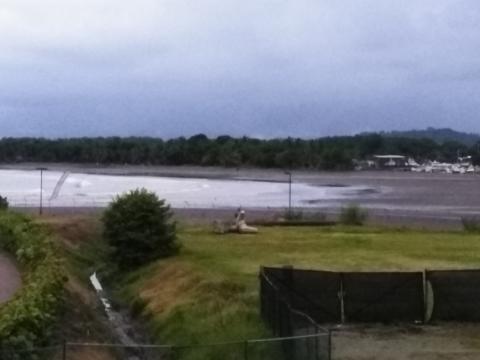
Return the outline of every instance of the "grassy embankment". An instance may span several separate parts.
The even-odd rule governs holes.
[[[66,286],[66,299],[65,309],[59,327],[59,332],[55,339],[55,343],[65,339],[71,342],[92,342],[107,343],[115,341],[100,303],[94,291],[89,282],[89,277],[94,269],[98,266],[96,262],[103,262],[107,250],[101,238],[101,226],[98,217],[85,215],[71,215],[69,216],[47,216],[35,218],[38,222],[50,229],[53,239],[62,247],[62,256],[65,260],[65,275],[68,279]],[[90,359],[95,360],[111,360],[116,359],[109,349],[90,347],[68,348],[68,358],[74,360]]]
[[[133,310],[146,316],[154,340],[159,343],[186,344],[201,344],[261,337],[270,335],[260,320],[258,302],[258,273],[260,265],[276,265],[291,264],[298,268],[345,270],[409,270],[451,268],[480,268],[480,235],[460,232],[439,232],[381,229],[366,227],[351,228],[343,227],[261,227],[259,235],[215,235],[208,226],[181,225],[179,229],[179,238],[183,246],[179,256],[157,261],[125,276],[123,281],[117,284],[122,296],[131,303]],[[63,243],[69,263],[69,283],[67,287],[73,302],[82,304],[66,320],[70,329],[68,337],[81,341],[108,341],[96,318],[102,310],[90,311],[96,302],[86,280],[92,269],[97,268],[105,249],[100,236],[101,230],[98,218],[78,216],[74,217],[44,219]],[[195,358],[213,358],[221,353],[221,349],[196,350]],[[98,359],[109,358],[96,353]],[[237,350],[226,347],[225,352]]]
[[[342,270],[408,270],[452,268],[471,268],[480,267],[480,235],[459,232],[436,232],[364,228],[330,227],[326,228],[304,227],[261,228],[259,235],[215,235],[209,227],[193,226],[180,228],[179,237],[184,247],[179,256],[159,261],[130,274],[123,283],[124,293],[134,304],[133,308],[147,315],[155,338],[164,343],[197,344],[269,336],[268,332],[262,324],[259,315],[257,277],[260,265],[276,265],[291,264],[298,268]]]

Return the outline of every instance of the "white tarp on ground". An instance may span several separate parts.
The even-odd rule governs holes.
[[[109,203],[115,195],[121,194],[133,189],[143,187],[158,194],[174,207],[181,208],[200,208],[248,206],[249,207],[286,207],[288,203],[288,195],[289,187],[288,183],[207,179],[131,176],[117,176],[70,173],[55,198],[49,200],[63,174],[62,172],[46,171],[43,174],[43,198],[45,207],[73,207],[77,206],[90,207],[102,207]],[[6,196],[12,206],[38,206],[40,194],[40,171],[0,170],[0,195]],[[292,186],[292,206],[309,206],[308,202],[317,200],[328,201],[346,199],[353,199],[364,194],[370,188],[363,186],[341,187],[315,186],[295,182]]]

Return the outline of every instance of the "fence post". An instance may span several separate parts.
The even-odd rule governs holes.
[[[171,346],[170,350],[171,352],[171,358],[172,360],[176,360],[180,358],[178,351],[178,350],[177,346]]]
[[[332,356],[332,331],[329,327],[328,332],[328,360],[331,360]]]
[[[266,320],[265,309],[265,295],[266,297],[264,286],[265,288],[264,281],[264,267],[260,265],[259,278],[259,283],[260,287],[259,291],[260,305],[260,313],[263,320]]]
[[[423,305],[423,323],[425,324],[427,321],[427,306],[428,308],[427,301],[427,284],[426,275],[427,271],[425,268],[422,273],[422,277],[423,295],[423,302],[422,307]]]
[[[281,323],[280,304],[279,295],[277,291],[275,291],[274,296],[274,319],[275,317],[274,324],[275,324],[274,331],[274,335],[279,336],[281,332]]]
[[[283,311],[282,318],[286,317],[287,319],[285,331],[280,335],[285,336],[292,336],[294,332],[294,322],[293,315],[290,310],[290,307],[295,306],[294,301],[294,289],[293,266],[289,265],[282,266],[282,275],[284,283],[285,284],[287,293],[286,294],[288,303],[285,303],[285,296],[282,300],[282,305]]]
[[[246,340],[244,344],[244,360],[248,360],[248,340]]]
[[[344,279],[344,275],[342,272],[340,275],[340,291],[338,295],[339,296],[340,306],[340,319],[342,324],[344,324],[346,321],[345,308],[344,296],[345,298]]]
[[[284,283],[286,287],[288,298],[289,303],[292,307],[294,305],[293,302],[293,296],[294,290],[293,292],[294,287],[293,272],[294,269],[292,265],[286,265],[282,267],[282,275]]]
[[[63,340],[62,349],[62,360],[66,360],[67,358],[67,343],[65,339]]]

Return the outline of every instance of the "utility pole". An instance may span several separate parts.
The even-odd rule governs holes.
[[[36,169],[40,171],[40,198],[39,211],[39,215],[42,215],[43,213],[43,171],[45,171],[48,169],[44,167],[40,167]]]
[[[289,176],[289,195],[288,204],[289,202],[288,209],[288,215],[291,216],[291,195],[292,179],[292,175],[290,171],[285,171],[285,174]]]

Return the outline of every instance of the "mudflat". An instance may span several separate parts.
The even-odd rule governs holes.
[[[368,209],[372,222],[398,226],[433,227],[437,228],[462,229],[461,218],[480,217],[480,174],[454,174],[383,171],[348,172],[324,172],[312,170],[291,170],[293,184],[306,184],[316,187],[327,187],[344,189],[345,196],[337,199],[330,199],[324,196],[318,196],[317,192],[303,193],[301,199],[294,186],[292,193],[292,203],[294,208],[312,212],[319,212],[333,216],[337,215],[340,207],[355,203]],[[266,202],[259,208],[247,207],[249,218],[258,217],[270,217],[272,212],[282,212],[288,204],[288,177],[283,169],[222,168],[216,167],[176,166],[153,166],[111,165],[46,164],[50,171],[68,171],[79,174],[95,174],[119,176],[133,176],[138,175],[156,177],[201,178],[208,179],[271,182],[279,183],[279,188],[283,190],[281,206]],[[208,206],[174,206],[176,212],[189,218],[224,218],[233,216],[233,208],[238,207],[238,201],[232,202],[230,210],[218,205],[213,206],[213,199]],[[0,169],[33,170],[42,164],[2,164]],[[62,213],[72,211],[67,206],[49,209],[49,211]],[[98,211],[102,209],[87,207],[83,209],[75,209],[75,211]],[[350,193],[348,187],[358,187],[364,190]]]

